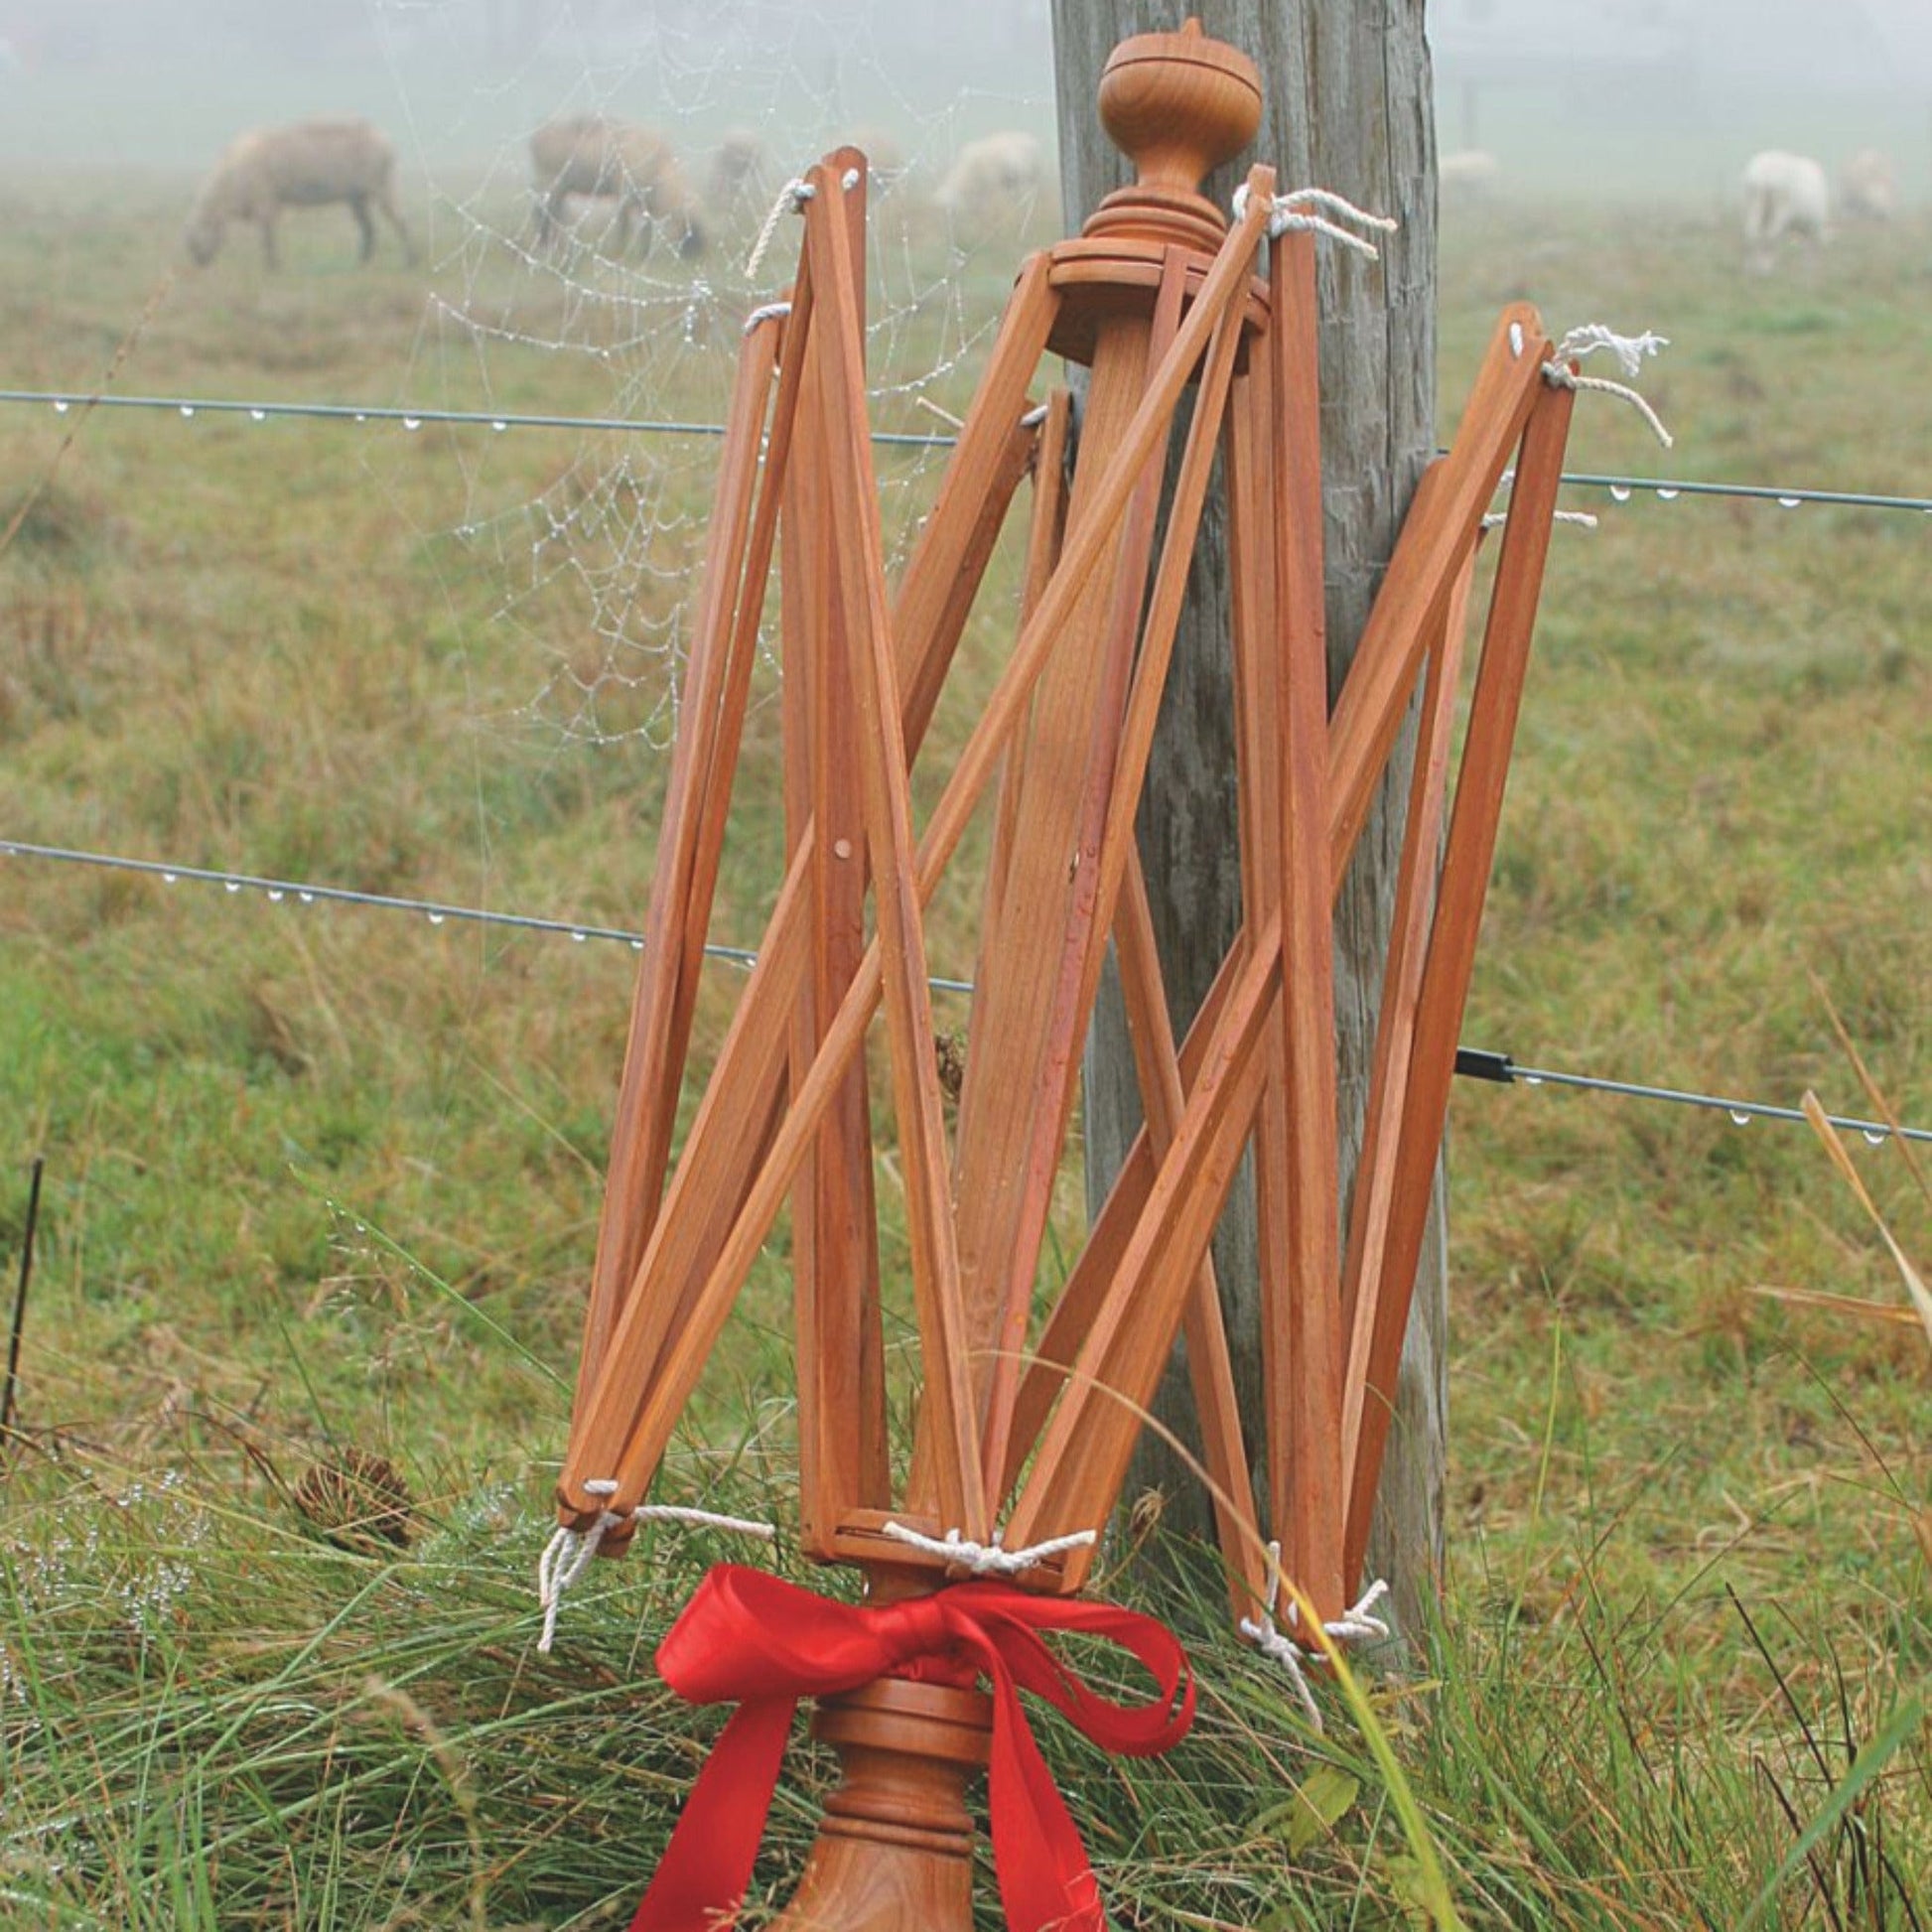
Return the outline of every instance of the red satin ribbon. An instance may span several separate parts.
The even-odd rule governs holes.
[[[1194,1687],[1179,1641],[1153,1618],[1109,1605],[1035,1595],[1000,1582],[970,1582],[877,1608],[838,1603],[759,1571],[724,1564],[711,1570],[656,1653],[660,1675],[688,1703],[739,1703],[685,1805],[675,1832],[631,1926],[631,1932],[713,1932],[738,1909],[750,1881],[797,1700],[852,1691],[887,1675],[948,1681],[983,1672],[994,1688],[988,1803],[995,1863],[1011,1932],[1104,1932],[1106,1919],[1088,1858],[1027,1723],[1020,1690],[1042,1696],[1106,1750],[1138,1756],[1165,1751],[1184,1734],[1193,1717]],[[1139,1707],[1123,1707],[1095,1694],[1040,1641],[1042,1630],[1072,1630],[1108,1639],[1136,1657],[1157,1681],[1160,1697]]]

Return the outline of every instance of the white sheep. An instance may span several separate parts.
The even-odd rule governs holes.
[[[618,202],[616,244],[620,254],[627,249],[634,229],[640,226],[647,240],[659,221],[675,232],[677,251],[688,258],[701,253],[706,241],[694,199],[669,144],[645,127],[583,114],[547,123],[531,134],[530,149],[539,246],[553,241],[568,223],[571,197]]]
[[[960,227],[973,232],[1011,221],[1039,198],[1044,182],[1044,158],[1041,143],[1033,133],[1009,130],[983,137],[962,146],[935,193],[935,203]]]
[[[394,199],[395,149],[385,136],[364,118],[314,119],[283,127],[259,129],[241,135],[224,151],[200,194],[186,230],[185,243],[195,262],[205,266],[215,257],[231,220],[255,221],[261,231],[265,258],[271,269],[277,265],[276,222],[283,208],[346,203],[358,224],[361,260],[369,259],[376,241],[370,207],[380,210],[394,228],[411,263],[417,252]]]
[[[1856,153],[1845,162],[1839,172],[1839,206],[1846,218],[1855,220],[1888,221],[1896,211],[1896,173],[1890,158],[1878,150],[1866,148]]]
[[[1787,234],[1807,237],[1820,244],[1830,238],[1830,195],[1826,172],[1816,160],[1775,149],[1753,156],[1743,172],[1743,229],[1749,266],[1762,273],[1772,266],[1778,242]]]
[[[1494,193],[1501,178],[1501,165],[1496,156],[1486,150],[1470,149],[1449,152],[1440,156],[1438,163],[1439,194],[1446,200],[1475,202],[1486,200]]]

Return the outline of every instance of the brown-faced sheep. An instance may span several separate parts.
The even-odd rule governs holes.
[[[641,226],[647,240],[660,221],[674,234],[679,254],[689,258],[701,253],[706,242],[693,198],[668,143],[645,128],[591,114],[547,122],[531,135],[532,182],[537,198],[537,236],[540,247],[555,241],[567,224],[572,197],[618,202],[616,245],[620,254],[628,248],[634,227]]]
[[[201,192],[184,235],[189,254],[205,267],[219,250],[230,220],[252,221],[260,227],[265,258],[271,269],[277,265],[276,221],[284,208],[347,203],[360,234],[360,260],[370,258],[376,237],[370,208],[379,209],[396,231],[409,261],[417,260],[415,246],[394,199],[395,150],[386,137],[365,119],[345,118],[314,120],[242,134],[225,150]]]

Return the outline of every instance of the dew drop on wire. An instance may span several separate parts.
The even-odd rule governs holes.
[[[629,941],[630,949],[634,952],[641,953],[644,949],[644,939],[634,937]]]
[[[1789,510],[1795,510],[1800,506],[1803,499],[1797,496],[1781,495],[1777,499],[1780,506]]]
[[[241,890],[240,881],[228,880],[223,882],[225,891],[231,895],[236,894]]]
[[[421,417],[403,416],[402,425],[405,431],[413,432],[419,430],[422,425]]]
[[[500,419],[493,419],[490,425],[492,432],[501,434],[508,430],[508,423]]]
[[[185,419],[192,419],[196,412],[194,405],[184,403],[179,406],[180,415]]]
[[[1611,484],[1609,488],[1609,494],[1614,501],[1621,503],[1628,502],[1633,492],[1629,486],[1621,484]]]
[[[171,871],[164,871],[162,876],[164,884],[171,885],[178,883],[178,874]]]
[[[430,924],[439,926],[446,922],[446,915],[443,911],[432,910],[427,915]]]
[[[1655,493],[1660,501],[1671,501],[1676,499],[1681,493],[1679,489],[1674,487],[1659,487]]]
[[[285,899],[286,895],[283,889],[269,889],[267,897],[271,902],[279,903]]]
[[[56,399],[52,405],[57,414],[67,414],[70,407],[69,401],[66,399]]]
[[[1743,1110],[1733,1108],[1728,1110],[1728,1117],[1732,1124],[1740,1128],[1748,1125],[1752,1117],[1750,1113]]]
[[[1867,1128],[1862,1130],[1863,1139],[1867,1144],[1875,1147],[1883,1145],[1889,1137],[1888,1130]]]
[[[1545,1083],[1542,1075],[1525,1073],[1518,1076],[1523,1084],[1530,1086],[1540,1086]]]
[[[249,411],[250,419],[254,422],[259,423],[267,421],[267,410],[257,407],[251,407]]]
[[[580,944],[587,942],[589,934],[582,930],[573,930],[570,935],[572,942]]]
[[[315,893],[305,890],[298,893],[298,897],[303,904],[313,904],[315,900]]]

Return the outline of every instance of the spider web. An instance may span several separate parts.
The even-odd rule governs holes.
[[[1050,184],[1051,66],[1041,0],[918,14],[875,0],[722,0],[705,8],[593,0],[372,0],[412,148],[432,188],[433,286],[405,386],[426,404],[620,420],[636,428],[542,432],[556,460],[536,489],[495,460],[498,438],[452,440],[464,506],[454,530],[472,576],[492,586],[486,618],[518,640],[519,723],[567,743],[638,739],[661,750],[673,735],[678,674],[696,602],[719,441],[746,317],[780,294],[795,268],[801,230],[782,212],[755,274],[746,266],[783,185],[830,148],[850,142],[869,154],[868,361],[874,429],[904,439],[876,449],[889,562],[896,567],[929,500],[1022,251],[1057,220],[1049,186],[952,207],[937,192],[962,144],[1000,128],[1034,133]],[[536,231],[528,136],[540,123],[583,114],[644,126],[670,145],[705,235],[702,253],[687,259],[663,220],[626,242],[611,201],[575,201],[565,229],[546,243]],[[934,60],[932,30],[944,17],[946,58]]]

